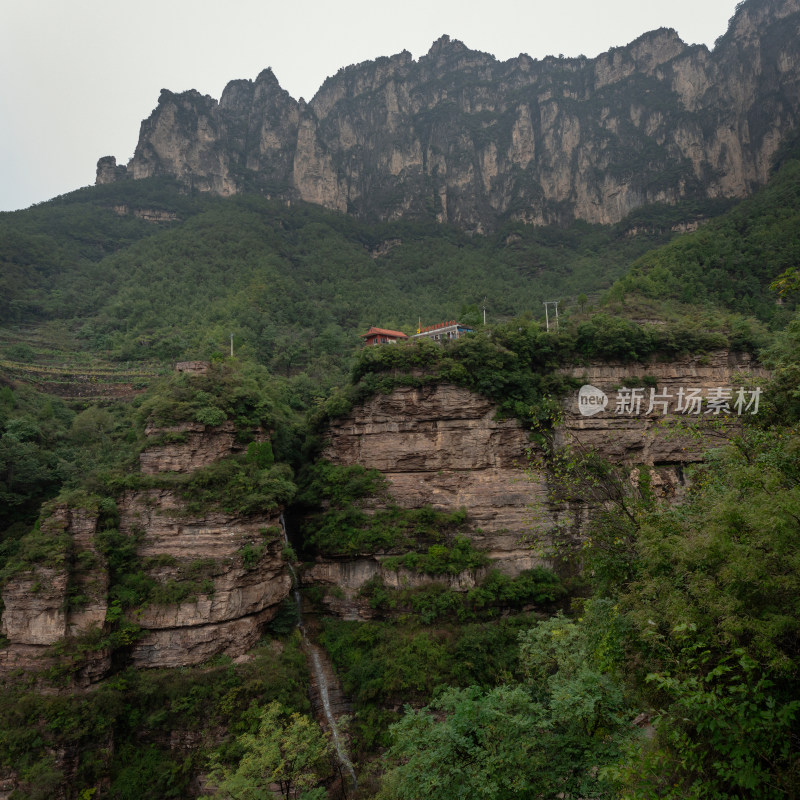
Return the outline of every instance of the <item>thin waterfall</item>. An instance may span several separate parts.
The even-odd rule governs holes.
[[[324,711],[331,733],[339,762],[350,775],[354,791],[357,790],[357,779],[330,704],[328,685],[316,646],[312,644],[308,637],[303,623],[302,612],[302,603],[300,594],[298,577],[290,558],[286,558],[291,577],[292,585],[292,591],[298,611],[298,625],[305,650],[310,656],[312,669],[318,685]],[[290,548],[284,517],[282,512],[280,518],[280,524],[285,545]]]

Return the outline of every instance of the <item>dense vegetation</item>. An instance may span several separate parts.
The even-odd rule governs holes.
[[[310,710],[306,692],[307,670],[297,637],[289,637],[279,653],[268,645],[255,649],[253,661],[237,666],[224,656],[198,669],[149,671],[125,670],[93,689],[44,694],[23,682],[6,686],[0,713],[0,766],[17,770],[23,782],[19,798],[52,798],[66,783],[73,797],[92,798],[100,785],[106,784],[105,797],[127,800],[155,795],[166,798],[184,798],[192,792],[193,773],[206,767],[207,758],[216,745],[215,730],[222,728],[236,735],[257,731],[261,705],[274,701],[295,712],[308,714]],[[57,766],[52,753],[67,747],[73,774],[67,776]],[[196,745],[182,753],[169,744],[176,733]]]
[[[169,181],[134,181],[77,192],[25,212],[0,215],[0,358],[11,377],[0,377],[0,582],[35,565],[93,569],[48,519],[54,499],[99,515],[95,544],[107,567],[109,611],[104,629],[53,648],[55,660],[38,680],[13,675],[0,704],[0,769],[17,771],[22,784],[13,799],[54,797],[67,784],[70,799],[259,795],[267,774],[287,797],[322,798],[341,778],[329,743],[310,715],[295,603],[286,603],[248,662],[220,658],[192,670],[139,672],[125,668],[126,650],[140,635],[135,614],[150,604],[174,604],[209,592],[220,565],[208,559],[139,558],[137,535],[120,531],[116,502],[129,489],[170,489],[186,503],[186,513],[256,514],[290,506],[295,549],[304,560],[378,554],[388,575],[412,577],[423,585],[391,587],[376,577],[356,597],[373,618],[348,622],[323,614],[337,590],[306,589],[306,602],[319,616],[312,634],[327,649],[355,710],[350,725],[363,797],[402,798],[788,798],[800,796],[800,661],[797,598],[800,594],[800,317],[795,312],[800,171],[796,152],[788,148],[769,187],[719,218],[657,250],[685,209],[644,209],[613,230],[584,225],[538,230],[514,224],[487,238],[419,223],[368,224],[317,209],[242,196],[228,200],[182,196]],[[510,579],[466,536],[473,524],[465,510],[402,509],[391,502],[381,473],[319,459],[323,423],[379,391],[451,382],[495,400],[501,415],[520,419],[543,449],[554,490],[596,510],[582,549],[563,548],[571,581],[539,568]],[[708,352],[725,345],[759,354],[774,372],[760,416],[728,434],[687,479],[686,499],[669,507],[653,493],[646,470],[633,471],[554,446],[551,434],[561,395],[573,386],[559,368],[599,359],[639,363],[646,381],[648,360]],[[186,424],[232,427],[238,452],[190,475],[143,475],[136,470],[141,450],[184,442]],[[137,375],[119,399],[36,392],[36,375],[67,364]],[[357,334],[371,324],[406,329],[459,314],[478,332],[442,346],[428,341],[359,351]],[[89,657],[112,657],[112,677],[89,689],[79,687]],[[165,360],[196,357],[212,362],[205,375],[159,374]],[[266,528],[236,556],[249,570],[280,532]],[[544,329],[541,302],[564,299],[559,330]],[[450,578],[471,575],[471,589],[456,592]],[[161,224],[138,218],[136,208],[162,213]],[[484,329],[477,305],[485,295],[491,324]]]
[[[342,360],[358,343],[357,335],[373,324],[412,332],[420,318],[426,323],[452,318],[485,299],[490,320],[505,319],[527,310],[542,316],[542,301],[599,295],[636,256],[671,237],[671,231],[628,237],[624,223],[615,229],[578,223],[567,229],[536,229],[513,223],[495,235],[470,237],[457,230],[426,223],[367,224],[308,205],[288,206],[252,196],[230,198],[185,197],[166,179],[127,182],[82,190],[22,212],[0,214],[0,321],[19,324],[62,319],[75,329],[85,347],[102,350],[122,361],[203,357],[227,350],[232,332],[236,350],[253,356],[279,375],[307,375],[306,394],[342,380]],[[132,215],[139,210],[162,213],[167,221],[154,223]],[[477,306],[470,319],[478,322]]]
[[[653,250],[635,261],[631,269],[615,283],[609,294],[610,299],[621,306],[638,304],[675,307],[684,304],[721,307],[783,327],[791,319],[795,298],[789,293],[785,298],[789,303],[778,304],[776,296],[769,286],[782,272],[795,270],[800,262],[800,241],[796,235],[800,224],[800,143],[796,142],[781,152],[777,160],[779,168],[770,183],[727,213],[703,226],[696,232],[680,237],[666,246]]]
[[[493,689],[481,684],[434,693],[427,707],[407,706],[403,719],[390,728],[389,768],[379,798],[428,798],[478,796],[502,798],[546,796],[652,798],[794,798],[800,790],[800,704],[798,694],[800,623],[796,604],[800,558],[800,428],[796,409],[781,407],[761,423],[735,432],[691,476],[689,497],[677,506],[660,501],[647,480],[631,481],[631,469],[601,463],[590,454],[562,452],[553,491],[581,492],[585,503],[603,498],[604,512],[593,516],[584,549],[572,555],[587,563],[593,598],[576,604],[572,618],[557,616],[533,624],[518,637],[518,673]],[[796,363],[797,325],[775,357],[779,370]]]

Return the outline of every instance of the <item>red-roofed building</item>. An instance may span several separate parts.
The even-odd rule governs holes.
[[[377,345],[389,343],[395,343],[399,340],[407,340],[408,336],[402,332],[379,328],[373,326],[364,334],[360,336],[365,339],[365,345]]]

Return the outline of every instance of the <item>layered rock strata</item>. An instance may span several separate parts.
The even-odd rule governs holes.
[[[584,367],[573,367],[563,371],[571,377],[598,388],[608,397],[608,403],[604,411],[591,416],[580,414],[577,389],[564,403],[564,425],[557,430],[557,444],[573,443],[577,447],[596,452],[611,461],[651,465],[682,465],[702,460],[704,453],[713,442],[713,424],[718,424],[727,416],[709,411],[708,401],[718,394],[717,389],[730,390],[728,422],[735,425],[742,415],[737,414],[736,401],[739,390],[743,388],[746,403],[753,399],[753,393],[768,378],[768,372],[748,354],[720,350],[712,353],[687,357],[668,362],[654,362],[633,365],[620,362],[593,362]],[[753,406],[747,411],[741,406],[745,417],[753,412]],[[697,405],[692,398],[703,399],[702,405]],[[647,414],[652,393],[653,409]],[[681,401],[686,411],[677,411]]]
[[[164,443],[151,445],[140,454],[140,469],[143,474],[154,474],[168,472],[188,473],[204,467],[224,457],[245,450],[246,446],[237,442],[235,426],[231,421],[227,421],[218,426],[211,427],[199,423],[189,422],[168,426],[158,426],[148,425],[145,430],[146,436],[164,439]],[[260,431],[254,431],[254,441],[263,441],[265,437]]]
[[[2,590],[3,612],[0,621],[0,633],[8,639],[10,644],[0,650],[0,671],[39,668],[53,663],[48,651],[50,645],[104,624],[107,607],[108,574],[103,557],[99,553],[94,540],[98,514],[61,504],[53,507],[49,515],[41,524],[41,535],[51,540],[51,556],[12,576]],[[90,681],[100,676],[108,666],[108,653],[100,650],[77,678]]]
[[[138,556],[149,564],[148,574],[163,585],[193,579],[195,583],[211,582],[211,588],[198,590],[191,598],[176,604],[148,604],[136,614],[136,623],[147,632],[133,646],[132,657],[134,665],[151,667],[182,666],[199,663],[219,653],[237,657],[250,649],[260,637],[265,623],[274,617],[281,602],[290,592],[290,580],[282,559],[278,515],[242,518],[221,512],[209,512],[201,516],[187,514],[183,502],[169,491],[152,490],[126,494],[120,503],[120,532],[138,539]],[[262,550],[257,563],[249,567],[243,561],[243,549],[248,546]]]
[[[128,616],[142,630],[130,648],[130,663],[143,667],[169,667],[195,665],[221,652],[236,657],[254,645],[290,590],[290,580],[283,563],[278,513],[245,517],[214,510],[191,514],[178,494],[165,488],[125,492],[117,504],[119,534],[134,542],[138,566],[156,586],[155,597]],[[0,669],[37,669],[49,664],[50,645],[99,630],[107,634],[113,625],[107,621],[110,573],[98,548],[98,513],[56,505],[41,525],[42,534],[52,542],[53,556],[15,574],[3,587],[2,633],[11,643],[0,650]],[[148,435],[179,435],[183,441],[160,444],[140,454],[143,474],[189,473],[239,450],[231,423],[215,427],[187,424],[171,428],[148,428]],[[101,649],[86,664],[86,683],[101,678],[110,665],[109,654]]]
[[[496,420],[497,408],[491,401],[451,384],[418,388],[398,387],[390,395],[378,394],[331,423],[324,457],[338,465],[356,464],[380,470],[389,481],[391,501],[410,509],[428,505],[447,513],[466,508],[474,546],[487,551],[493,566],[511,575],[548,562],[544,554],[549,544],[549,531],[558,524],[583,525],[591,510],[564,507],[553,501],[545,472],[530,467],[531,441],[517,420]],[[683,358],[666,363],[629,364],[595,363],[565,371],[579,383],[591,384],[607,395],[607,410],[587,418],[578,409],[578,389],[563,400],[563,422],[555,431],[556,444],[595,453],[608,460],[650,470],[653,487],[665,498],[681,496],[684,466],[701,460],[707,447],[714,444],[713,433],[692,430],[720,418],[702,407],[700,415],[676,413],[677,390],[708,396],[720,388],[731,390],[732,423],[737,424],[733,404],[737,388],[747,386],[748,398],[765,372],[747,355],[720,351],[709,355]],[[338,588],[325,599],[330,610],[347,618],[370,616],[369,606],[358,594],[363,585],[378,575],[389,588],[411,587],[430,582],[431,578],[404,570],[388,570],[382,563],[387,553],[354,558],[320,558],[304,572],[304,582]],[[441,578],[456,590],[467,590],[480,581],[483,571]],[[620,400],[630,388],[641,389],[643,404],[632,414]],[[672,405],[647,411],[650,388],[661,398],[673,395]]]

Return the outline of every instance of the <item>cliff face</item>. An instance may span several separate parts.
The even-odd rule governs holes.
[[[530,505],[542,496],[537,486],[521,479],[526,463],[527,436],[517,421],[495,421],[496,408],[491,401],[451,384],[419,388],[400,387],[390,395],[376,395],[351,414],[333,423],[324,457],[336,464],[356,464],[380,470],[390,481],[392,495],[402,507],[416,508],[429,505],[438,510],[453,511],[465,506],[475,527],[474,537],[478,546],[490,545],[494,557],[512,559],[516,564],[531,559],[531,552],[517,548],[518,532],[525,528]]]
[[[281,556],[282,544],[278,514],[242,517],[220,511],[190,512],[177,493],[162,488],[126,492],[117,504],[119,541],[134,545],[136,565],[155,589],[150,600],[127,615],[141,630],[127,651],[131,664],[142,667],[186,666],[199,663],[221,652],[237,657],[254,645],[290,590],[290,580]],[[42,524],[43,532],[59,546],[50,558],[18,572],[4,586],[1,632],[11,643],[0,651],[0,669],[39,668],[55,662],[50,657],[53,644],[94,636],[98,644],[77,678],[89,683],[101,677],[110,666],[109,653],[102,648],[102,637],[114,630],[108,616],[111,575],[98,543],[103,535],[97,513],[58,504]],[[166,429],[147,429],[151,435],[179,432],[186,441],[152,447],[140,455],[143,474],[191,472],[236,451],[232,425],[227,423],[215,428],[192,424]]]
[[[170,491],[154,490],[126,494],[120,505],[120,532],[138,539],[138,556],[151,565],[147,573],[163,586],[189,580],[197,586],[188,599],[177,603],[150,603],[137,613],[136,622],[147,632],[132,646],[133,665],[150,667],[181,666],[199,663],[219,653],[238,656],[250,649],[260,637],[265,623],[273,618],[281,601],[288,595],[291,583],[281,556],[282,543],[278,515],[242,518],[220,512],[209,512],[201,516],[187,513],[183,502]],[[256,563],[247,563],[242,551],[248,545],[261,551]]]
[[[144,433],[149,437],[168,436],[177,437],[179,441],[167,442],[149,447],[140,454],[140,469],[143,474],[155,474],[169,472],[187,473],[203,467],[233,453],[243,451],[246,446],[236,443],[235,428],[232,422],[227,421],[222,424],[211,428],[202,424],[189,422],[165,427],[147,426]],[[260,431],[255,431],[254,441],[260,441],[264,438]]]
[[[416,62],[408,52],[345,68],[325,82],[310,103],[293,100],[267,69],[255,79],[230,82],[219,101],[193,91],[177,94],[163,90],[157,108],[142,124],[139,142],[126,172],[111,156],[100,160],[96,179],[101,184],[129,176],[174,175],[192,189],[228,195],[249,189],[286,200],[301,199],[369,218],[430,217],[481,232],[507,217],[540,224],[576,219],[613,224],[637,207],[654,202],[674,203],[684,197],[742,197],[767,178],[770,160],[784,135],[800,122],[800,0],[746,0],[714,50],[684,44],[673,30],[660,29],[593,59],[548,57],[540,61],[521,55],[504,63],[443,36]]]
[[[331,424],[324,457],[336,464],[356,464],[380,470],[389,480],[391,497],[400,507],[417,508],[427,505],[446,513],[466,508],[474,546],[486,550],[494,566],[511,575],[547,562],[541,552],[549,543],[549,529],[568,518],[575,519],[575,511],[553,503],[545,474],[528,470],[530,441],[516,420],[497,421],[493,403],[458,386],[442,385],[421,388],[399,387],[390,395],[378,394]],[[662,417],[660,405],[648,415],[646,400],[638,413],[617,413],[622,387],[642,387],[641,377],[646,375],[648,384],[657,383],[656,394],[676,397],[679,389],[708,391],[718,387],[738,389],[747,377],[757,379],[765,374],[748,356],[722,351],[705,356],[691,357],[667,363],[631,364],[598,363],[570,370],[572,376],[603,391],[609,399],[606,411],[587,418],[578,411],[577,390],[563,401],[564,422],[556,431],[556,444],[570,444],[615,462],[650,470],[653,486],[664,497],[681,496],[684,466],[700,459],[709,442],[697,436],[664,433],[664,425],[687,417],[675,414],[675,400]],[[369,616],[369,606],[358,598],[358,589],[377,574],[391,587],[412,586],[430,579],[405,571],[397,572],[382,568],[383,554],[355,559],[320,559],[303,575],[306,582],[339,587],[340,591],[327,599],[329,609],[346,617]],[[480,572],[447,577],[453,589],[469,589],[481,578]],[[590,509],[579,509],[576,517],[585,521]],[[698,416],[689,415],[688,422],[697,421]]]
[[[691,424],[715,418],[713,414],[696,414],[691,409],[689,414],[676,413],[679,390],[684,388],[686,396],[693,390],[699,390],[704,396],[717,387],[732,389],[732,397],[729,404],[734,422],[737,418],[735,401],[738,388],[766,378],[769,374],[747,354],[721,350],[708,354],[692,356],[669,362],[642,364],[629,364],[609,362],[594,362],[585,367],[569,368],[565,373],[603,391],[609,399],[605,412],[586,417],[579,412],[576,392],[564,401],[564,424],[556,433],[556,444],[574,442],[613,462],[657,466],[677,466],[700,461],[710,441],[691,432],[681,436],[673,426],[677,423]],[[639,410],[635,411],[626,400],[621,402],[622,387],[644,389]],[[648,414],[650,385],[655,391],[654,410]]]
[[[73,636],[104,626],[107,608],[108,573],[106,564],[95,543],[97,514],[81,509],[72,509],[65,505],[56,505],[41,525],[42,534],[56,542],[50,558],[14,575],[3,588],[2,596],[4,609],[0,621],[0,633],[9,640],[9,646],[0,649],[0,671],[51,666],[57,661],[50,657],[49,646]],[[76,676],[78,681],[91,681],[101,676],[109,666],[108,653],[100,647]]]

